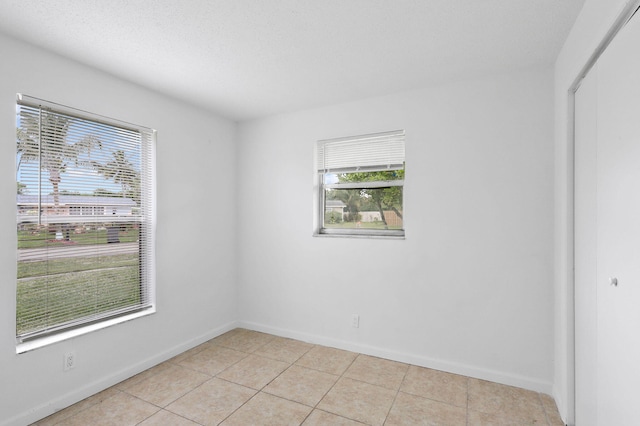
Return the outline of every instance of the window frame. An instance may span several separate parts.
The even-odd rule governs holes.
[[[326,201],[326,189],[383,189],[391,187],[401,187],[403,191],[402,209],[404,214],[404,179],[393,180],[333,183],[329,184],[325,183],[325,175],[330,174],[403,170],[407,169],[404,159],[404,130],[377,133],[317,141],[316,146],[317,191],[318,208],[316,214],[317,225],[313,236],[361,237],[368,238],[405,239],[404,217],[402,229],[341,228],[335,228],[325,227]],[[397,162],[397,157],[394,164],[367,166],[349,166],[332,169],[325,166],[324,160],[320,158],[323,154],[327,144],[351,143],[355,141],[380,138],[397,137],[401,139],[402,151],[402,167]]]
[[[18,302],[16,293],[16,353],[22,353],[43,346],[140,317],[152,314],[156,311],[155,289],[156,283],[155,262],[156,196],[155,189],[156,185],[155,168],[156,131],[150,128],[133,124],[18,93],[16,103],[17,112],[22,106],[29,108],[40,108],[39,114],[46,110],[51,113],[68,116],[84,124],[93,125],[97,124],[110,126],[121,131],[127,131],[139,134],[139,152],[140,205],[136,208],[141,212],[130,219],[131,224],[137,224],[139,230],[137,256],[139,276],[138,288],[140,293],[140,301],[119,309],[97,312],[94,317],[78,315],[69,320],[51,324],[36,330],[18,333]],[[95,206],[75,206],[74,212],[79,216],[86,216],[88,221],[97,221],[96,215],[100,208]],[[108,223],[104,219],[107,210],[103,207],[102,221],[94,223]],[[43,213],[42,208],[38,216],[38,224]],[[69,208],[68,217],[74,216]],[[42,190],[38,187],[37,194],[42,194]],[[16,291],[19,282],[16,277]],[[21,212],[18,205],[17,216]],[[123,225],[130,222],[122,220]]]

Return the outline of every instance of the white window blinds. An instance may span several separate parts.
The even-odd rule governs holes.
[[[155,131],[150,129],[99,116],[19,94],[17,105],[17,146],[16,157],[18,258],[16,336],[20,342],[148,309],[153,307],[154,230],[153,181]]]
[[[365,171],[398,170],[404,168],[405,154],[405,134],[404,130],[395,131],[319,141],[317,147],[317,167],[319,172],[326,173]]]

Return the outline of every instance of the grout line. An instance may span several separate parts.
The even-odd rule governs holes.
[[[541,394],[539,393],[537,393],[538,400],[541,405],[542,409],[546,419],[548,425],[551,426],[551,422],[545,406],[542,400]]]
[[[235,413],[247,404],[258,395],[261,393],[279,398],[302,405],[306,405],[299,402],[290,400],[277,395],[271,394],[265,391],[265,388],[287,371],[303,356],[312,349],[315,345],[310,348],[292,362],[275,359],[270,357],[257,354],[255,352],[268,344],[275,339],[275,337],[257,348],[252,352],[238,351],[248,355],[215,375],[214,377],[220,380],[222,380],[235,385],[242,386],[249,389],[256,390],[256,393],[221,421],[220,423],[225,421]],[[244,359],[252,355],[263,358],[267,360],[287,363],[288,366],[262,387],[258,390],[253,388],[218,377],[218,375],[230,368]],[[312,407],[309,413],[302,422],[310,415],[314,408]],[[232,349],[237,351],[237,349],[225,347],[228,349]]]
[[[388,419],[389,415],[395,404],[401,389],[409,370],[410,366],[408,366],[404,373],[403,377],[397,389],[393,400],[385,416],[385,420],[383,422],[383,426],[385,425]]]
[[[318,406],[326,396],[330,393],[346,372],[353,364],[360,354],[358,354],[345,369],[340,375],[338,375],[303,366],[298,366],[302,368],[307,368],[314,371],[318,371],[322,373],[329,374],[333,376],[337,376],[336,380],[331,386],[318,400],[307,417],[306,416],[305,421],[311,414],[315,410],[317,410],[330,413],[330,414],[334,415],[354,421],[360,422],[359,421],[343,416],[323,410],[318,408]],[[319,345],[314,345],[315,347]]]
[[[254,395],[234,410],[227,416],[223,419],[217,424],[221,424],[223,423],[230,417],[251,401],[253,399],[261,392],[259,391],[257,391]],[[232,383],[234,382],[229,382]]]
[[[304,424],[304,423],[311,415],[316,409],[313,407],[312,407],[308,414],[305,417],[300,423],[300,425]]]
[[[151,417],[158,414],[160,411],[164,411],[182,418],[186,420],[202,426],[202,424],[192,419],[186,417],[180,414],[174,412],[165,408],[166,409],[162,409],[151,416],[149,417]],[[138,424],[143,423],[141,422],[137,424],[140,425]]]
[[[219,423],[221,423],[231,416],[243,407],[250,401],[256,397],[261,391],[223,378],[219,377],[218,376],[225,371],[231,368],[243,360],[254,354],[251,352],[249,352],[232,347],[227,346],[223,344],[212,342],[215,338],[203,343],[211,343],[211,344],[224,349],[231,350],[244,354],[245,356],[234,362],[212,376],[209,380],[216,379],[224,381],[239,386],[256,391],[255,394],[234,410]],[[254,351],[267,344],[267,341],[265,344],[258,347]],[[191,419],[187,419],[191,421],[195,421]],[[200,352],[198,352],[192,355],[195,355]],[[199,388],[202,384],[198,386]],[[194,388],[192,391],[196,389]]]
[[[467,376],[466,385],[466,408],[465,412],[466,418],[466,425],[469,426],[469,406],[470,392],[469,394],[470,381],[468,377]]]
[[[148,416],[139,422],[136,423],[136,426],[141,424],[142,423],[155,415],[161,411],[163,411],[162,407],[161,409]]]

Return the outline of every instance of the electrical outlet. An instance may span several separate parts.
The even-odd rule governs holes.
[[[352,314],[352,327],[355,328],[359,328],[359,315],[357,314]]]
[[[67,371],[75,367],[75,352],[68,352],[64,354],[63,363],[63,371]]]

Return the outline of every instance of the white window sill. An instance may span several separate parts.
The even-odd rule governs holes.
[[[155,313],[155,307],[142,311],[92,324],[52,335],[43,337],[26,342],[18,343],[16,347],[16,353],[19,354],[27,352],[56,343],[109,327]]]
[[[345,238],[368,239],[372,239],[395,240],[405,240],[405,235],[384,235],[362,234],[358,234],[336,233],[323,233],[315,232],[312,237],[329,238]]]

